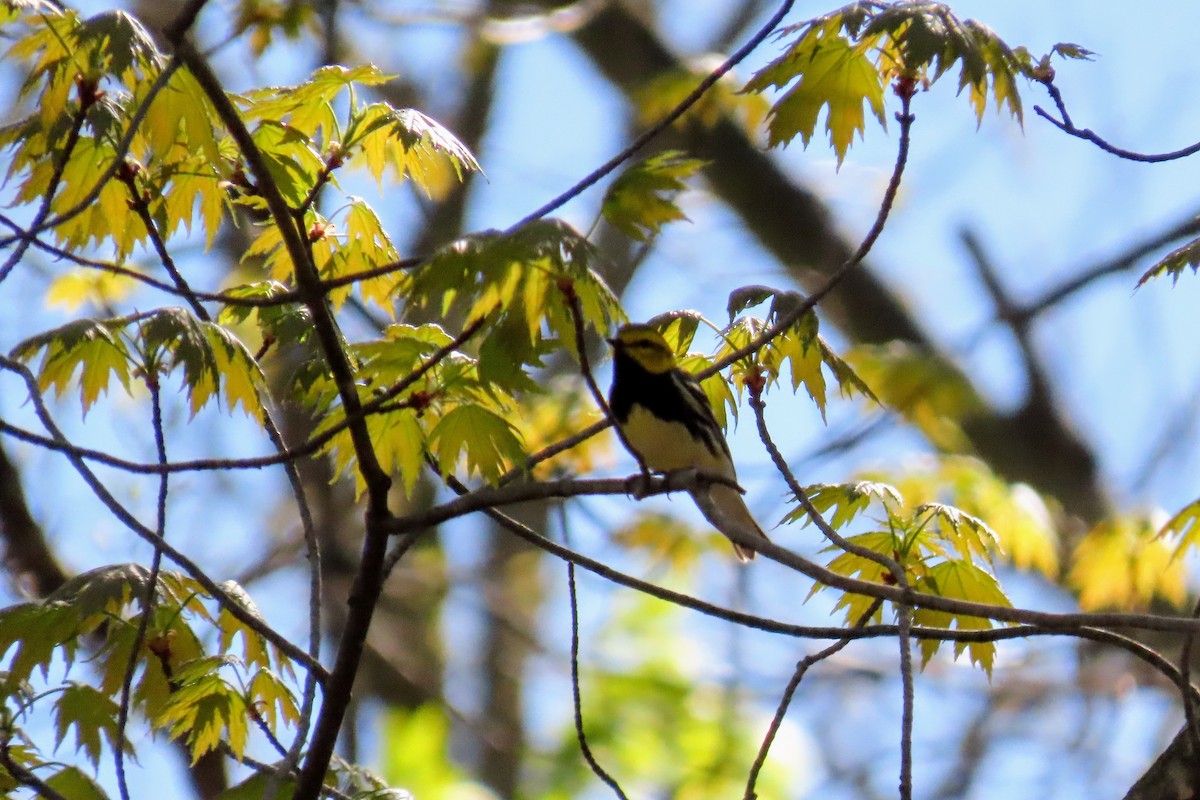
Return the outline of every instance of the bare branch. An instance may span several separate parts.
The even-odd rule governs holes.
[[[743,796],[744,800],[754,800],[758,797],[755,788],[760,772],[764,765],[771,746],[781,725],[795,693],[808,670],[815,664],[832,656],[846,647],[855,638],[848,635],[817,652],[804,657],[797,664],[793,674],[783,693],[748,776],[746,789]],[[851,630],[861,630],[877,612],[882,604],[881,600],[874,600],[855,623]]]
[[[698,102],[702,96],[726,74],[759,46],[775,29],[792,7],[794,0],[784,0],[779,9],[751,39],[701,81],[693,91],[665,116],[633,141],[630,145],[579,181],[565,192],[523,218],[509,228],[510,232],[519,228],[554,211],[599,181],[629,159],[650,141],[660,134]]]
[[[1123,159],[1143,163],[1159,163],[1173,161],[1190,156],[1200,151],[1200,141],[1178,150],[1157,154],[1146,154],[1121,148],[1111,144],[1090,129],[1080,129],[1073,122],[1066,108],[1060,91],[1050,78],[1038,80],[1048,91],[1062,119],[1056,118],[1040,106],[1034,106],[1035,112],[1066,134],[1092,143],[1102,150]]]
[[[141,610],[133,644],[130,650],[122,681],[118,709],[116,742],[113,749],[119,792],[122,800],[130,800],[130,796],[125,768],[125,752],[126,733],[132,697],[132,684],[150,621],[153,616],[157,597],[159,577],[162,565],[163,549],[157,544],[165,541],[169,474],[160,475],[156,507],[155,547],[144,597],[141,601]],[[167,458],[158,373],[148,364],[145,380],[150,392],[152,421],[156,455],[160,463],[165,462]]]
[[[161,264],[170,276],[179,295],[186,299],[197,317],[206,322],[211,322],[211,317],[177,267],[150,212],[148,195],[137,186],[136,172],[130,163],[126,162],[117,171],[117,179],[126,186],[130,196],[129,204],[143,224]]]
[[[575,563],[567,562],[567,568],[569,599],[571,619],[571,636],[570,659],[574,722],[577,740],[583,757],[595,775],[611,788],[620,800],[628,800],[627,796],[619,784],[597,761],[587,741],[583,722],[581,693],[579,677],[579,624],[577,590],[575,578]]]

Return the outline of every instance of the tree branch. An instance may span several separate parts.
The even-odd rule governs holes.
[[[748,776],[746,789],[743,796],[744,800],[755,800],[758,796],[755,790],[757,781],[775,737],[781,725],[795,693],[808,670],[814,665],[836,654],[855,639],[851,636],[846,636],[815,653],[806,656],[798,662],[791,678],[786,686]],[[861,630],[878,611],[883,601],[875,600],[870,605],[853,625],[851,630]]]
[[[619,153],[579,181],[568,190],[512,225],[507,231],[513,231],[554,211],[599,181],[626,161],[688,111],[712,86],[760,45],[774,30],[791,8],[795,0],[784,0],[777,11],[759,31],[739,49],[701,81],[694,90],[666,115]]]
[[[1178,150],[1157,154],[1146,154],[1121,148],[1111,144],[1090,129],[1080,129],[1073,122],[1066,108],[1060,91],[1051,78],[1038,79],[1049,93],[1061,117],[1057,119],[1040,106],[1034,105],[1034,111],[1066,134],[1092,143],[1102,150],[1123,159],[1143,163],[1161,163],[1181,159],[1200,152],[1200,141]]]
[[[575,563],[567,562],[567,570],[571,625],[570,656],[571,679],[573,703],[573,713],[576,736],[582,755],[594,774],[610,787],[620,800],[628,800],[627,796],[617,781],[598,763],[587,741],[583,722],[581,692],[579,674],[579,622],[577,592],[575,577]]]

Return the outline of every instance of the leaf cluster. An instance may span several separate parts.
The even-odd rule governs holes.
[[[929,87],[957,66],[959,94],[965,92],[977,119],[981,121],[990,100],[1020,121],[1023,114],[1017,79],[1040,80],[1048,68],[1051,54],[1071,58],[1088,58],[1090,52],[1075,45],[1059,44],[1045,56],[1036,60],[1025,47],[1011,47],[984,24],[956,16],[948,4],[916,0],[888,3],[858,0],[829,13],[783,30],[781,36],[790,37],[783,54],[755,73],[742,91],[754,93],[783,90],[770,109],[768,124],[769,145],[786,144],[798,135],[806,148],[813,138],[819,117],[825,114],[825,129],[840,166],[855,136],[865,134],[865,105],[882,127],[886,127],[884,88],[894,80],[896,91],[910,96],[920,84]]]
[[[845,484],[818,484],[804,489],[811,505],[836,529],[843,531],[870,509],[879,514],[862,533],[843,534],[851,544],[899,562],[912,589],[941,597],[1012,607],[995,576],[994,562],[998,557],[1022,568],[1033,568],[1049,574],[1056,569],[1054,532],[1044,505],[1028,487],[1010,487],[975,460],[949,457],[928,471],[907,471],[899,485],[868,479]],[[879,583],[891,584],[895,579],[879,561],[830,545],[825,551],[838,553],[827,566],[837,573]],[[933,627],[953,627],[964,630],[989,630],[994,623],[984,618],[918,608],[913,610],[913,623]],[[966,650],[971,660],[990,674],[994,659],[995,643],[958,643],[954,647],[955,658]],[[847,593],[840,596],[834,609],[845,609],[847,621],[857,620],[870,609],[872,598]],[[802,504],[795,507],[782,520],[807,526],[812,521]],[[924,663],[928,663],[942,644],[936,640],[924,640],[920,643]],[[809,597],[825,588],[817,584]],[[983,519],[996,520],[996,529]]]
[[[154,585],[154,603],[148,610],[145,601],[150,589],[150,570],[139,564],[120,564],[95,569],[72,578],[44,601],[20,604],[0,610],[0,653],[6,654],[2,689],[5,719],[11,724],[42,704],[51,704],[57,747],[73,735],[75,747],[96,769],[106,753],[120,746],[133,756],[136,747],[128,738],[119,742],[117,704],[129,663],[134,663],[131,705],[154,730],[184,741],[195,760],[223,742],[239,755],[245,751],[251,726],[263,720],[275,731],[298,721],[291,662],[252,628],[234,619],[227,611],[211,612],[212,598],[193,580],[175,572],[162,572]],[[50,765],[31,742],[23,749],[8,748],[15,762],[28,769]],[[69,678],[81,649],[89,653],[88,668],[98,676],[83,683]],[[234,585],[228,585],[251,616],[258,616],[249,598]],[[136,636],[142,614],[150,616],[144,637]],[[49,690],[34,694],[33,682],[49,683]],[[231,654],[234,640],[242,641],[241,656]],[[207,655],[210,646],[223,655]],[[215,632],[215,643],[206,633]]]

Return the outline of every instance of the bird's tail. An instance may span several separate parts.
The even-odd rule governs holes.
[[[752,516],[740,493],[730,486],[715,484],[701,490],[695,490],[690,493],[707,520],[719,531],[731,539],[735,553],[740,561],[744,563],[754,559],[755,550],[738,542],[737,538],[755,537],[767,540],[767,536]]]

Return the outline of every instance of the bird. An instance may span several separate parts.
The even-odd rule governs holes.
[[[644,324],[625,324],[608,341],[614,352],[613,378],[608,399],[610,410],[628,448],[652,471],[663,473],[687,469],[704,469],[736,483],[736,474],[729,447],[699,381],[679,367],[673,348],[654,327]],[[732,540],[735,553],[742,563],[752,560],[756,552],[734,536],[768,538],[752,516],[739,491],[732,486],[714,483],[688,491],[709,524]]]

